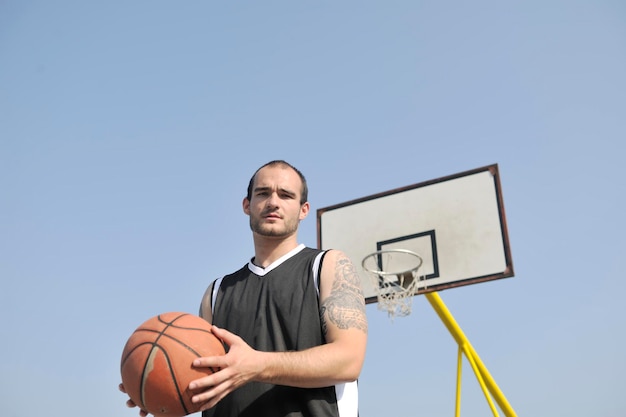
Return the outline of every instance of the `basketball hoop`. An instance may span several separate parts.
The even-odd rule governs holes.
[[[423,263],[423,259],[416,253],[406,249],[393,249],[373,252],[362,259],[362,266],[369,274],[377,296],[379,310],[387,311],[390,318],[407,316],[411,313],[412,305],[412,297],[418,292],[420,282],[425,280],[424,274],[420,276],[418,272]]]

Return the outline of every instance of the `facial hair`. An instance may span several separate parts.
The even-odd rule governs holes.
[[[283,237],[288,236],[296,232],[298,228],[299,222],[299,218],[286,218],[284,217],[280,220],[284,221],[279,229],[277,224],[270,224],[264,223],[263,217],[257,217],[250,214],[249,221],[251,230],[259,235],[269,237]]]

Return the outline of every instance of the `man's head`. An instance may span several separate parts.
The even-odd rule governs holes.
[[[247,195],[243,201],[243,210],[250,218],[250,226],[253,232],[260,236],[284,238],[296,235],[299,222],[307,216],[310,208],[307,198],[308,192],[306,182],[302,173],[292,166],[284,161],[272,161],[258,169],[250,181]]]
[[[302,184],[300,195],[300,204],[305,204],[308,200],[308,188],[307,184],[306,179],[302,173],[296,168],[294,166],[283,160],[274,160],[265,164],[258,169],[251,178],[247,190],[247,199],[250,200],[251,198],[255,180],[259,171],[266,167],[280,166],[280,167],[292,169],[299,177]]]

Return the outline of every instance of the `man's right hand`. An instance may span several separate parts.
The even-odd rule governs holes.
[[[133,401],[133,400],[129,398],[126,403],[127,407],[132,408],[137,406]],[[150,414],[148,412],[142,409],[140,409],[139,414],[142,417],[146,417]],[[122,383],[120,383],[119,386],[119,390],[124,393],[127,394],[125,389]]]

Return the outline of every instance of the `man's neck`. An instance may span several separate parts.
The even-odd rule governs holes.
[[[254,235],[255,256],[252,262],[256,265],[265,268],[281,257],[297,247],[298,245],[296,234],[288,238],[267,238],[269,237]]]

